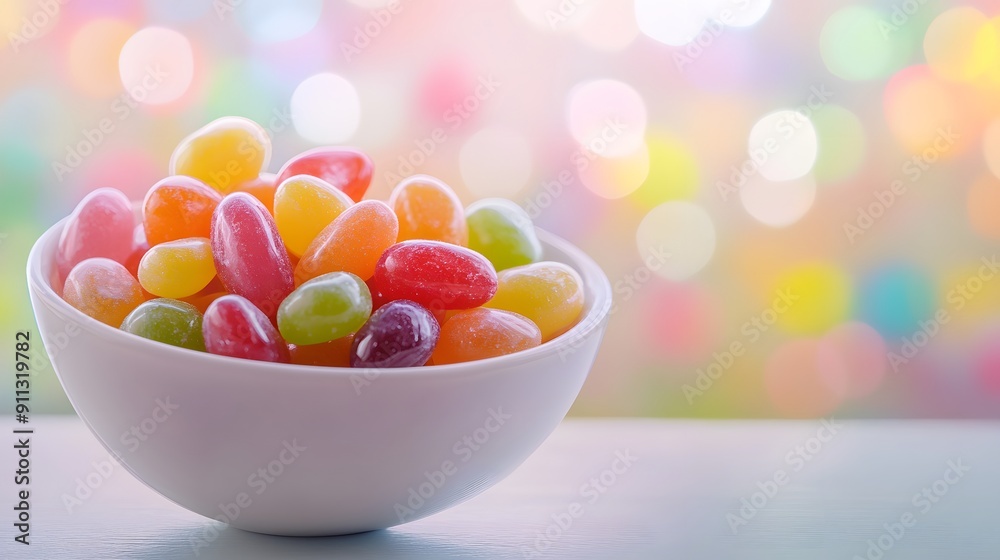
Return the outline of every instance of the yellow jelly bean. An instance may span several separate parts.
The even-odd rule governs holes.
[[[139,282],[145,290],[157,296],[167,298],[182,298],[192,296],[206,287],[217,276],[209,239],[205,238],[187,238],[174,241],[162,243],[153,247],[144,255],[139,264],[138,275]]]
[[[348,195],[321,179],[307,175],[295,175],[280,184],[274,196],[274,216],[278,231],[289,251],[297,257],[302,257],[311,242],[335,219],[354,202]]]
[[[577,272],[568,266],[561,263],[547,261],[506,269],[498,273],[498,287],[496,295],[484,306],[509,311],[522,315],[535,323],[540,329],[543,343],[569,330],[579,319],[584,307],[584,296],[582,279]]]
[[[271,154],[271,143],[266,131],[256,123],[243,117],[223,117],[210,123],[183,139],[173,152],[169,167],[170,175],[186,175],[200,180],[224,194],[242,184],[257,178],[268,165]]]

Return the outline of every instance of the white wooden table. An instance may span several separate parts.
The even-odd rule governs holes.
[[[270,537],[231,529],[176,507],[143,486],[119,467],[103,478],[99,466],[108,456],[76,417],[33,418],[31,546],[13,542],[13,419],[2,416],[8,434],[0,462],[3,467],[0,559],[174,559],[195,557],[192,543],[210,523],[219,527],[219,536],[196,557],[208,559],[457,558],[677,559],[848,559],[858,558],[963,560],[1000,559],[1000,423],[903,421],[834,423],[835,435],[820,422],[605,420],[569,420],[518,470],[505,481],[473,500],[424,520],[383,531],[345,537],[301,538]],[[68,509],[62,495],[71,496],[87,477],[99,484],[83,502]]]

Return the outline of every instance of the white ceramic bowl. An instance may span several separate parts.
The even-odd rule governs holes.
[[[162,496],[189,510],[245,530],[278,535],[336,535],[384,528],[421,518],[471,498],[506,477],[543,442],[568,412],[593,363],[606,326],[612,291],[607,277],[588,256],[559,237],[539,231],[546,258],[572,265],[583,277],[587,302],[582,320],[563,336],[528,351],[470,363],[374,371],[277,364],[236,359],[187,350],[144,339],[104,325],[66,304],[52,288],[53,256],[65,219],[41,236],[30,253],[27,270],[30,295],[40,332],[62,386],[81,419],[128,471]]]

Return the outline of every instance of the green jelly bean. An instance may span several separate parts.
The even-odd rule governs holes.
[[[505,199],[492,198],[479,201],[466,208],[466,216],[469,232],[469,248],[482,254],[492,263],[497,271],[537,262],[541,258],[542,250],[530,218],[522,208]]]
[[[366,321],[372,312],[372,301],[369,289],[361,278],[349,272],[333,272],[316,277],[302,284],[286,297],[279,307],[277,317],[279,332],[287,342],[298,345],[320,344],[355,333]]]
[[[166,298],[159,298],[144,302],[134,309],[124,320],[121,326],[122,330],[145,338],[180,347],[201,351],[206,351],[202,330],[202,315],[195,306],[188,303]]]

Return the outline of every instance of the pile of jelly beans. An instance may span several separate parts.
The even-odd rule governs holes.
[[[362,199],[372,179],[373,164],[361,151],[340,147],[315,148],[292,158],[276,174],[266,173],[272,146],[263,128],[248,119],[226,116],[185,137],[170,158],[170,176],[151,186],[141,206],[141,221],[128,198],[120,191],[101,187],[87,195],[69,217],[58,243],[54,274],[64,300],[92,318],[135,335],[181,347],[237,358],[314,365],[380,368],[465,362],[508,354],[535,347],[569,330],[580,319],[584,306],[582,279],[576,271],[562,263],[541,261],[542,250],[528,215],[506,199],[485,199],[464,209],[451,187],[425,174],[407,178],[394,188],[388,202]]]

